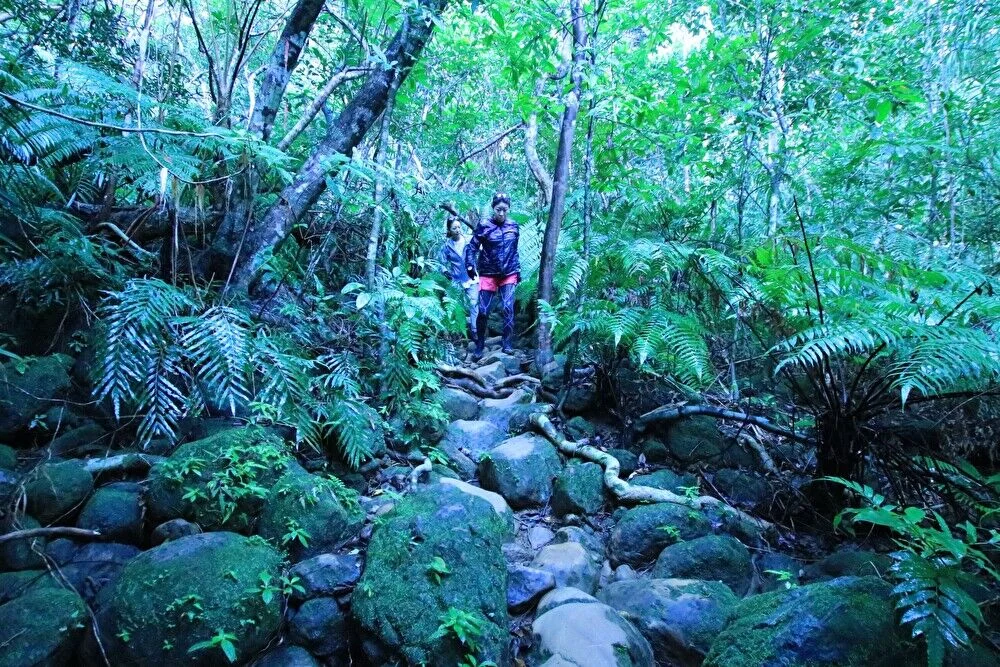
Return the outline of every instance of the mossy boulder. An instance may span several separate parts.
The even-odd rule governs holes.
[[[576,588],[592,594],[597,588],[600,573],[598,564],[593,557],[579,542],[565,542],[547,545],[541,549],[531,564],[531,567],[553,574],[557,586]]]
[[[748,597],[734,608],[732,622],[715,640],[704,664],[708,667],[756,667],[764,665],[779,665],[786,667],[836,665],[862,665],[874,667],[894,665],[917,664],[923,656],[897,622],[890,584],[876,577],[845,577],[825,582]]]
[[[166,461],[153,466],[150,472],[146,503],[152,518],[157,521],[182,518],[198,523],[205,531],[222,530],[249,533],[263,506],[269,490],[281,475],[296,464],[281,439],[272,432],[256,427],[221,430],[205,438],[182,445]]]
[[[466,479],[475,476],[477,464],[480,456],[496,446],[503,441],[504,436],[495,424],[485,421],[458,419],[448,424],[442,437],[437,446],[448,458],[458,472]]]
[[[45,567],[45,560],[43,556],[47,540],[43,537],[33,537],[35,538],[11,540],[0,544],[0,569],[12,571],[27,570]],[[40,528],[40,523],[31,516],[25,515],[15,519],[5,518],[2,525],[4,534],[21,530]]]
[[[487,501],[440,484],[425,487],[403,499],[393,510],[378,519],[368,548],[366,568],[352,596],[352,612],[362,633],[362,646],[372,664],[406,663],[451,666],[458,664],[468,651],[451,632],[437,632],[447,614],[465,616],[481,626],[475,657],[480,661],[491,660],[500,664],[508,664],[507,570],[501,546],[511,533],[509,525]]]
[[[515,509],[544,505],[552,496],[553,479],[559,474],[562,465],[554,446],[543,437],[532,434],[524,434],[506,440],[483,456],[479,464],[480,480],[483,488],[499,493]]]
[[[554,480],[551,502],[552,509],[557,516],[564,516],[568,514],[577,514],[586,515],[598,512],[604,503],[603,470],[599,464],[589,462],[580,464],[566,466]]]
[[[93,477],[84,467],[82,463],[77,461],[64,461],[60,462],[42,464],[33,471],[25,487],[28,511],[44,525],[69,517],[80,508],[93,489]]]
[[[527,424],[527,417],[532,412],[537,410],[537,406],[530,405],[534,394],[522,389],[515,389],[508,397],[495,399],[483,399],[480,403],[479,419],[490,422],[504,434],[515,434],[522,430],[522,426]]]
[[[479,412],[479,399],[462,390],[450,387],[444,387],[435,393],[435,398],[439,403],[450,421],[459,420],[475,420]]]
[[[533,648],[525,663],[530,667],[550,667],[576,665],[586,665],[590,667],[646,667],[654,664],[653,652],[648,642],[634,626],[613,608],[582,592],[572,588],[558,588],[545,595],[539,603],[538,614],[532,625]]]
[[[54,575],[47,570],[23,570],[10,572],[0,572],[0,604],[6,603],[23,595],[29,591],[45,588],[64,588],[61,582],[56,580]]]
[[[276,482],[269,493],[257,527],[258,535],[286,549],[294,562],[331,550],[358,533],[366,516],[358,501],[358,494],[345,486],[336,479],[318,476],[293,467]]]
[[[86,503],[77,520],[77,527],[99,531],[104,538],[112,541],[126,543],[138,543],[141,533],[143,514],[140,488],[137,484],[125,483],[114,483],[96,490]]]
[[[758,464],[757,459],[741,447],[735,440],[729,439],[719,430],[716,420],[707,416],[696,416],[678,420],[672,424],[666,434],[666,446],[670,457],[682,465],[689,465],[699,463],[708,463],[733,467],[752,467]]]
[[[666,445],[658,439],[649,439],[642,443],[641,451],[646,460],[651,463],[665,463],[668,458],[668,450]]]
[[[0,667],[23,667],[27,666],[58,667],[69,663],[89,621],[86,605],[77,593],[59,588],[41,588],[32,590],[0,607]]]
[[[306,647],[313,655],[323,657],[335,656],[346,658],[342,661],[347,663],[348,643],[347,617],[335,599],[326,596],[305,601],[295,613],[289,624],[290,639],[296,644]]]
[[[628,450],[619,448],[608,449],[607,453],[617,459],[619,463],[620,470],[619,474],[622,479],[626,479],[630,475],[638,469],[638,456],[634,453]]]
[[[30,424],[35,415],[45,412],[51,405],[51,401],[61,395],[70,385],[69,369],[72,365],[72,359],[68,356],[60,354],[30,359],[25,362],[12,361],[0,366],[0,437],[13,435]]]
[[[117,579],[125,565],[141,553],[137,547],[132,545],[106,542],[73,543],[69,540],[61,539],[52,541],[47,550],[49,556],[59,567],[60,579],[69,585],[89,603],[94,602],[102,590]]]
[[[96,424],[90,423],[73,429],[56,438],[49,446],[49,450],[56,456],[67,458],[84,456],[87,452],[106,450],[111,441],[104,429]]]
[[[654,578],[667,579],[672,578],[714,580],[722,581],[737,595],[745,595],[751,584],[753,572],[749,550],[740,542],[731,536],[723,535],[710,535],[666,546],[660,554],[652,571]]]
[[[613,566],[627,564],[636,567],[651,563],[664,548],[681,540],[688,540],[707,535],[712,532],[711,524],[704,514],[697,510],[673,503],[658,503],[621,511],[615,514],[616,522],[609,541],[610,558]]]
[[[261,539],[227,532],[217,532],[188,536],[156,547],[129,561],[114,584],[105,589],[97,616],[101,641],[112,665],[217,665],[226,660],[219,647],[188,651],[195,645],[209,640],[220,631],[229,634],[239,662],[245,660],[264,648],[280,625],[282,606],[280,594],[265,602],[262,590],[263,580],[278,581],[281,573],[281,554]]]
[[[769,501],[773,494],[767,479],[757,473],[726,468],[718,470],[714,476],[713,483],[721,494],[733,504],[750,507],[763,504]]]
[[[651,644],[658,664],[696,667],[701,663],[716,637],[729,623],[733,608],[739,599],[722,583],[681,579],[635,579],[610,583],[598,597],[617,610],[641,632]]]
[[[596,429],[594,425],[581,416],[574,416],[567,421],[564,427],[564,431],[567,438],[576,441],[593,438],[596,434]]]
[[[846,548],[842,548],[828,555],[821,560],[805,568],[803,575],[807,581],[819,581],[846,576],[882,576],[888,571],[892,564],[892,560],[887,554],[880,554],[869,551]]]
[[[697,486],[698,482],[696,477],[689,473],[685,474],[681,474],[668,469],[662,469],[654,472],[633,477],[629,482],[634,485],[648,486],[654,488],[670,491],[679,495],[684,495],[684,487]]]

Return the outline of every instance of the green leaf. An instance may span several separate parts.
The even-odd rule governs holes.
[[[359,310],[363,309],[372,299],[372,295],[366,292],[362,292],[357,295],[355,307]]]

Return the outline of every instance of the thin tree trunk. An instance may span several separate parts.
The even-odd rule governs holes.
[[[407,16],[385,51],[385,61],[393,65],[373,71],[357,93],[341,112],[327,134],[303,165],[292,182],[281,191],[277,201],[266,213],[259,223],[247,227],[245,235],[241,225],[224,227],[217,236],[215,247],[233,256],[233,251],[241,247],[235,262],[234,279],[237,285],[247,289],[264,264],[270,251],[278,245],[325,191],[330,159],[337,155],[350,155],[386,107],[391,87],[402,83],[433,34],[433,18],[441,13],[449,0],[421,0],[418,10]],[[267,297],[266,289],[262,288],[256,296]]]
[[[142,81],[144,72],[146,55],[149,37],[153,20],[155,16],[156,6],[156,0],[149,0],[147,6],[143,23],[140,32],[138,40],[138,51],[133,71],[132,80],[133,85],[138,89]]]
[[[551,177],[542,163],[537,150],[538,128],[538,115],[536,110],[529,115],[525,125],[525,153],[526,161],[531,172],[539,186],[544,206],[549,206],[552,200],[553,182]],[[544,79],[540,79],[535,89],[536,98],[541,94],[544,84]]]
[[[305,111],[297,123],[286,134],[277,145],[278,150],[285,151],[292,143],[308,126],[321,110],[333,91],[343,83],[363,75],[367,70],[363,68],[339,69],[327,82],[310,105]]]
[[[381,204],[384,197],[385,183],[384,179],[380,172],[385,163],[388,150],[389,134],[389,128],[395,101],[396,89],[395,84],[390,92],[386,108],[383,114],[374,160],[376,172],[373,201],[372,225],[370,230],[366,258],[366,282],[369,292],[374,289],[377,269],[378,249],[379,242],[382,232],[382,209]]]
[[[573,47],[572,89],[567,96],[561,127],[553,184],[552,198],[541,251],[538,285],[538,299],[548,302],[552,302],[556,254],[568,187],[570,165],[576,118],[579,110],[579,100],[582,84],[582,68],[587,42],[587,34],[584,28],[584,14],[580,0],[571,0]],[[538,345],[536,364],[540,370],[553,360],[551,326],[541,317],[538,324]]]

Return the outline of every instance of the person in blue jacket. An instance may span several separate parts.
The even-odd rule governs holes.
[[[503,324],[502,350],[506,353],[513,352],[514,312],[514,292],[519,279],[520,268],[518,251],[519,227],[509,216],[511,201],[506,193],[496,193],[492,200],[493,215],[491,219],[478,225],[465,249],[466,272],[469,277],[479,274],[479,304],[476,331],[477,335],[474,358],[480,359],[484,351],[488,317],[498,291],[502,308]]]
[[[479,294],[479,284],[476,276],[467,274],[465,260],[465,252],[468,240],[462,233],[462,224],[456,216],[449,216],[446,222],[446,240],[441,249],[439,259],[444,274],[464,291],[466,295],[466,306],[468,313],[467,323],[470,340],[477,341],[476,334]]]

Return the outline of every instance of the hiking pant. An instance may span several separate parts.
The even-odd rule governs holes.
[[[477,340],[477,329],[479,308],[480,290],[478,282],[476,282],[464,289],[466,297],[466,306],[468,314],[467,320],[469,339],[475,341]]]
[[[513,346],[514,317],[514,299],[516,284],[501,285],[499,289],[503,320],[503,331],[502,346],[507,349]],[[476,350],[480,352],[484,349],[487,332],[487,321],[498,291],[485,290],[481,287],[479,293],[479,303],[477,324],[476,328],[477,334]]]

